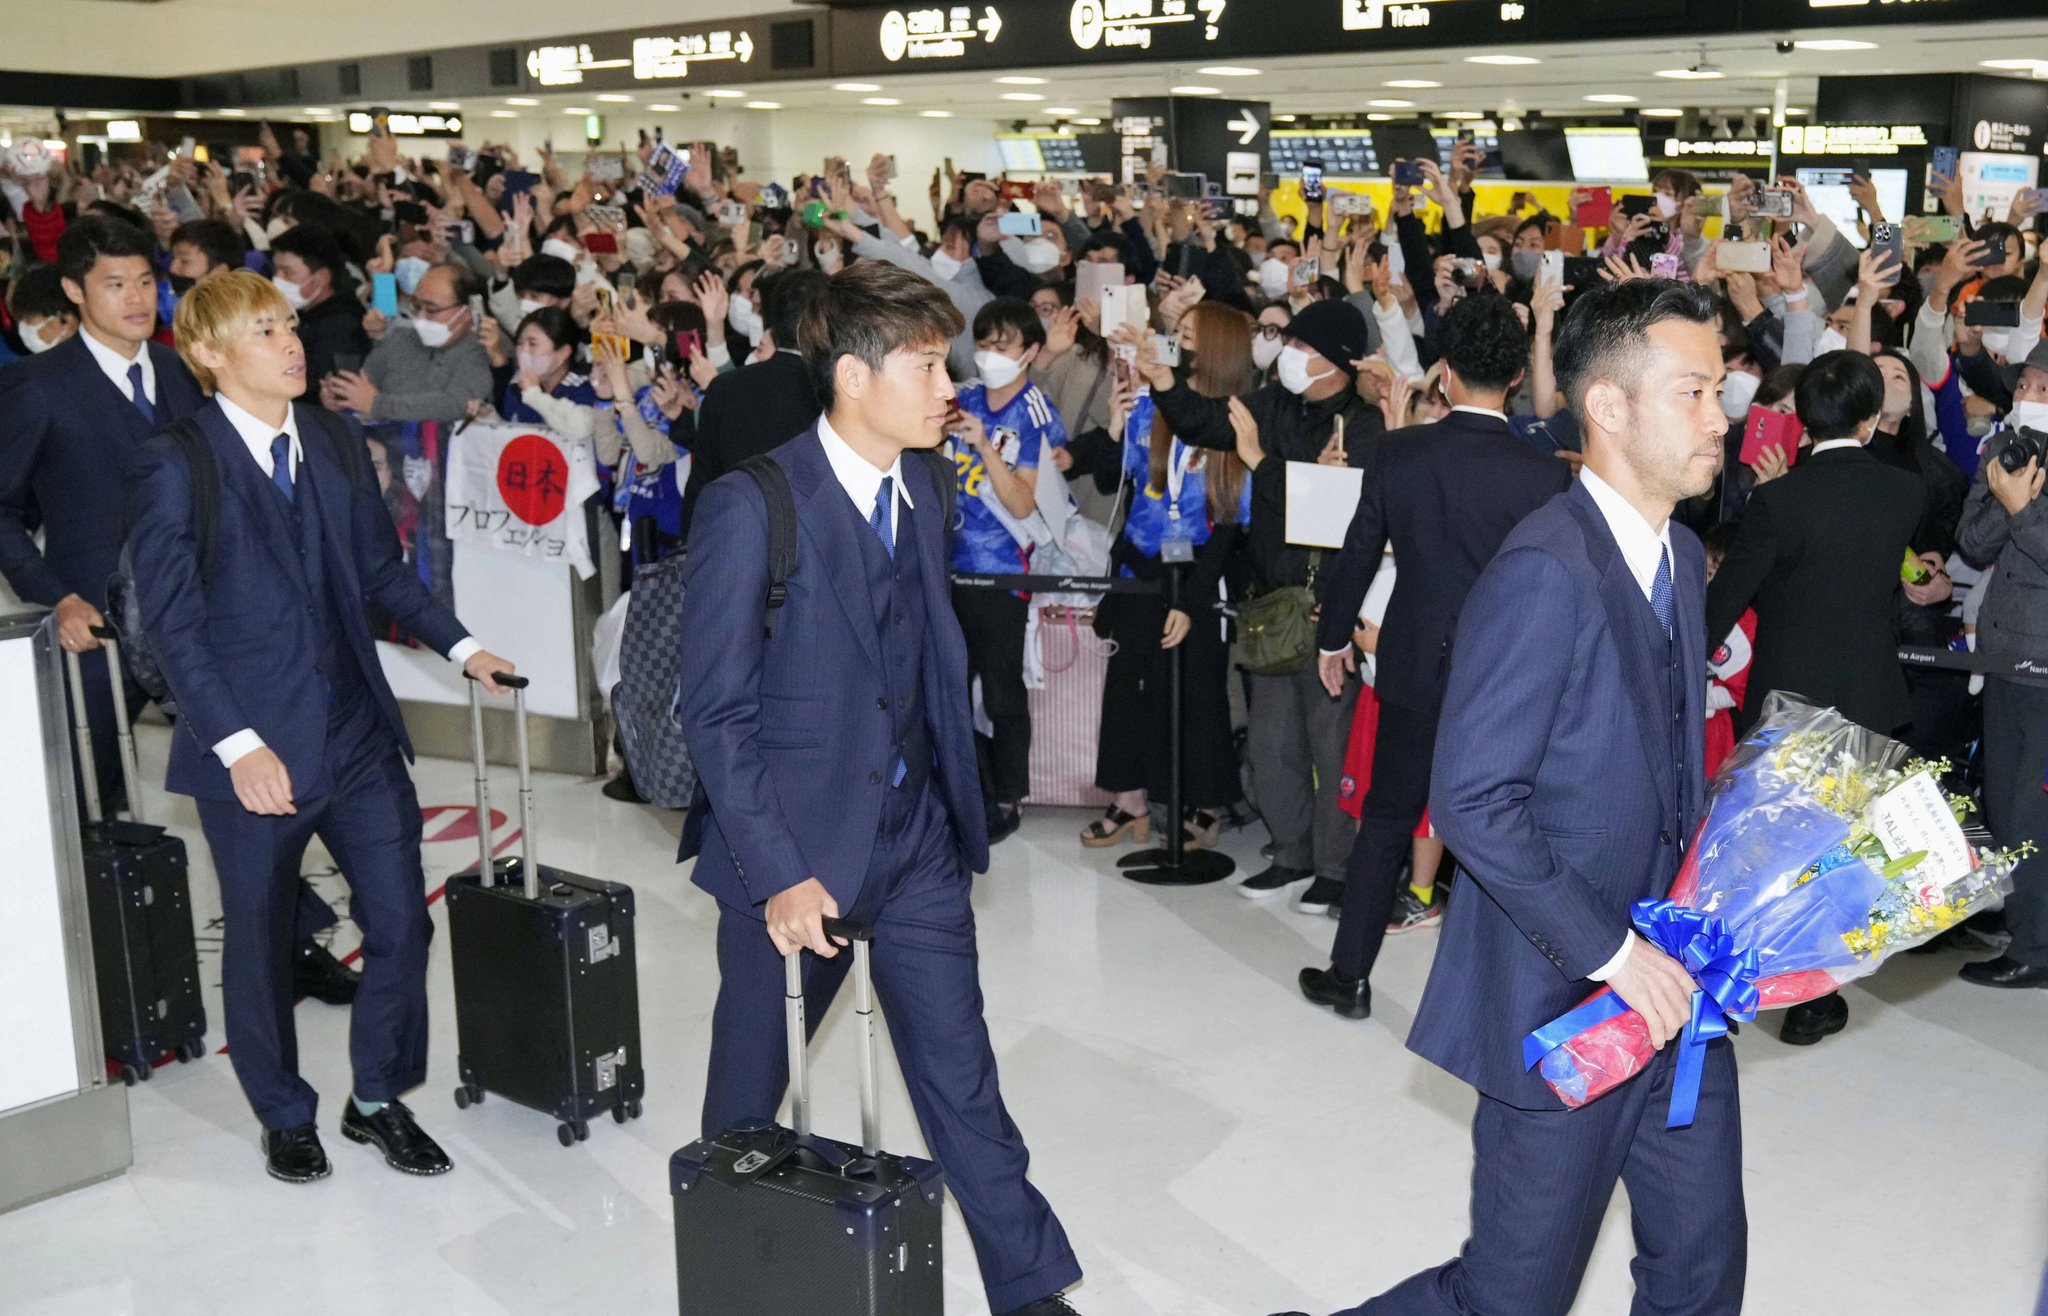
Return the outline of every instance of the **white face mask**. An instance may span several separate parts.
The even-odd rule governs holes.
[[[451,325],[434,320],[415,317],[411,322],[422,344],[430,349],[437,349],[446,345],[453,338],[453,329]]]
[[[582,253],[578,247],[560,238],[549,238],[542,243],[541,252],[574,263],[581,259]]]
[[[1482,253],[1482,260],[1485,267],[1489,272],[1498,271],[1501,267],[1501,257],[1497,251],[1487,250]]]
[[[1049,272],[1058,267],[1061,260],[1061,252],[1057,245],[1048,239],[1040,238],[1022,242],[1025,269],[1033,273],[1041,274]]]
[[[532,298],[519,298],[518,302],[519,314],[522,320],[527,316],[552,304]]]
[[[1661,216],[1667,220],[1677,215],[1680,209],[1680,204],[1675,195],[1661,192],[1655,194],[1658,209]]]
[[[1277,358],[1278,379],[1289,392],[1298,396],[1304,394],[1319,381],[1337,373],[1334,369],[1319,375],[1311,374],[1309,362],[1313,354],[1308,349],[1289,343],[1284,346]]]
[[[2016,429],[2024,428],[2048,434],[2048,402],[2028,399],[2015,402],[2006,418],[2008,428]]]
[[[731,296],[728,314],[728,323],[735,330],[747,338],[750,343],[758,343],[765,331],[764,321],[755,312],[750,298],[741,294]]]
[[[815,253],[816,261],[819,269],[826,274],[835,274],[844,266],[844,258],[838,247],[819,247]]]
[[[1267,257],[1259,267],[1259,286],[1261,293],[1270,299],[1276,299],[1287,293],[1290,277],[1290,270],[1284,262],[1275,257]]]
[[[272,276],[271,283],[283,296],[291,308],[295,311],[304,309],[309,301],[301,284],[291,282],[277,276]]]
[[[42,330],[57,328],[60,322],[52,317],[33,325],[21,323],[19,335],[24,346],[31,354],[39,354],[59,345],[61,338],[43,338]]]
[[[2010,361],[2014,337],[2018,330],[2008,327],[1985,328],[1982,333],[1982,345],[1986,351],[1994,353],[2003,359]]]
[[[553,352],[537,352],[521,349],[515,354],[520,373],[533,376],[536,380],[544,381],[554,365]]]
[[[1817,356],[1825,353],[1847,349],[1847,337],[1830,327],[1823,330],[1816,339],[1815,350]]]
[[[1013,384],[1024,373],[1024,362],[1000,352],[984,350],[974,353],[974,360],[983,382],[989,389],[1000,390]]]
[[[1902,390],[1895,391],[1888,387],[1886,392],[1881,414],[1882,419],[1895,422],[1902,420],[1910,413],[1912,405],[1912,395],[1910,391]]]
[[[1253,338],[1251,346],[1251,354],[1255,364],[1261,370],[1271,370],[1285,345],[1284,339],[1260,335]]]
[[[942,282],[950,282],[960,274],[965,264],[942,249],[938,249],[931,254],[930,261],[934,272]]]
[[[1741,371],[1732,371],[1725,378],[1720,402],[1724,415],[1733,422],[1746,419],[1751,404],[1760,386],[1760,377]]]

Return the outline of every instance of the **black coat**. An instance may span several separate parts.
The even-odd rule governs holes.
[[[1454,411],[1440,422],[1389,432],[1380,440],[1343,548],[1322,578],[1318,647],[1333,652],[1350,645],[1352,628],[1387,545],[1393,546],[1398,571],[1377,655],[1375,689],[1381,699],[1409,707],[1434,708],[1440,703],[1453,639],[1468,592],[1507,536],[1524,517],[1570,487],[1572,469],[1563,461],[1516,435],[1503,420],[1475,413]]]
[[[813,427],[822,411],[812,374],[802,357],[791,351],[779,351],[767,361],[748,365],[714,380],[697,411],[695,438],[690,445],[691,467],[684,492],[682,527],[687,536],[695,505],[704,487],[751,457],[766,454]]]
[[[1912,706],[1897,655],[1897,622],[1902,562],[1926,511],[1926,495],[1921,480],[1856,449],[1835,449],[1808,457],[1783,477],[1755,488],[1733,543],[1707,593],[1708,635],[1725,637],[1749,606],[1758,612],[1754,656],[1738,728],[1754,725],[1768,692],[1783,691],[1820,706],[1832,706],[1853,722],[1889,734],[1911,722]]]

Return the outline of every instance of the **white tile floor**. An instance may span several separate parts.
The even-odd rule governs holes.
[[[1310,1009],[1294,995],[1294,972],[1325,953],[1332,923],[1242,901],[1228,886],[1176,891],[1139,888],[1111,875],[1111,858],[1074,845],[1078,811],[1035,811],[976,889],[988,1009],[1009,1103],[1034,1150],[1034,1178],[1060,1211],[1089,1276],[1073,1298],[1089,1316],[1247,1316],[1345,1306],[1453,1253],[1465,1231],[1470,1091],[1402,1050],[1436,934],[1390,942],[1376,979],[1376,1016],[1356,1025]],[[126,1177],[0,1217],[0,1311],[18,1316],[272,1312],[479,1313],[675,1311],[666,1158],[694,1135],[715,978],[712,905],[672,862],[676,816],[607,802],[588,781],[548,778],[538,788],[546,862],[633,883],[639,896],[641,996],[649,1082],[645,1119],[563,1150],[547,1118],[498,1099],[460,1114],[453,1107],[452,1001],[444,942],[429,977],[436,1029],[431,1078],[412,1104],[457,1162],[446,1178],[407,1180],[330,1131],[347,1088],[345,1011],[308,1002],[298,1012],[303,1066],[322,1094],[333,1178],[295,1189],[263,1176],[251,1119],[225,1057],[165,1068],[132,1095],[137,1164]],[[1798,1053],[1757,1027],[1741,1036],[1751,1258],[1748,1311],[1759,1316],[2027,1316],[2048,1248],[2048,993],[1994,993],[1955,982],[1956,956],[1900,958],[1866,987],[1852,988],[1850,1031]],[[1624,1197],[1617,1193],[1576,1310],[1586,1316],[1627,1310],[1631,1245]],[[815,1069],[823,1131],[855,1129],[853,1032],[841,1008],[825,1029]],[[955,1215],[946,1234],[949,1311],[985,1313],[969,1243]],[[417,771],[424,806],[465,804],[468,765],[433,760]],[[900,1083],[887,1063],[885,1143],[904,1152],[922,1149]],[[191,840],[201,915],[218,908],[190,805],[177,800],[172,818]],[[474,843],[442,840],[425,847],[430,887],[474,857]],[[145,760],[160,781],[164,732],[145,730]],[[1259,834],[1227,837],[1226,850],[1255,864]],[[217,957],[207,960],[215,1043],[219,1044]]]

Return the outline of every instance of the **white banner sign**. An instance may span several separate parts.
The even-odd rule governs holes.
[[[482,544],[502,551],[566,563],[584,580],[594,572],[582,506],[599,488],[591,441],[565,439],[543,428],[498,422],[478,422],[459,430],[451,441],[445,490],[446,533],[450,540]]]

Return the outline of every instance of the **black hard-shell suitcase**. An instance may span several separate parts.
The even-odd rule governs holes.
[[[192,918],[187,849],[183,840],[144,822],[134,742],[127,717],[123,671],[113,631],[96,627],[108,663],[122,773],[129,799],[129,820],[103,817],[77,654],[66,652],[86,812],[82,844],[96,985],[105,1051],[127,1085],[149,1079],[154,1063],[173,1054],[183,1063],[204,1055],[206,1022]]]
[[[565,1147],[588,1137],[588,1120],[607,1111],[620,1123],[640,1115],[645,1083],[640,1046],[633,892],[625,885],[586,878],[536,863],[523,678],[501,675],[496,679],[514,689],[520,787],[521,857],[492,861],[489,795],[483,743],[480,690],[470,686],[481,866],[450,878],[446,891],[457,1019],[459,1075],[454,1101],[463,1109],[493,1093],[556,1117],[558,1138]]]
[[[819,1138],[811,1133],[801,952],[786,960],[786,998],[794,1129],[767,1123],[741,1125],[678,1150],[671,1160],[680,1313],[697,1316],[943,1316],[941,1228],[945,1180],[936,1164],[879,1150],[876,1051],[868,929],[828,918],[826,932],[854,943],[857,1015],[862,1030],[861,1145]]]

